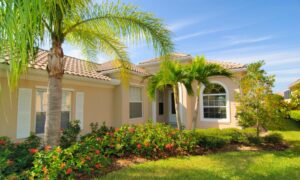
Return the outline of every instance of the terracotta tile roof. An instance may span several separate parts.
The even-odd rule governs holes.
[[[102,73],[100,74],[105,74],[112,70],[118,70],[122,67],[121,66],[120,62],[112,60],[98,65],[98,72]],[[136,65],[129,62],[125,64],[126,68],[126,69],[139,74],[144,75],[149,75],[149,73],[144,69]]]
[[[224,61],[208,60],[207,61],[207,62],[212,63],[218,64],[227,69],[237,69],[244,68],[247,67],[243,64],[236,63]],[[172,53],[170,58],[173,60],[181,60],[185,59],[187,60],[191,60],[194,58],[191,55],[183,53]],[[149,64],[154,63],[161,61],[161,59],[159,58],[152,58],[154,59],[147,60],[139,63],[140,67],[141,66]]]
[[[246,66],[247,65],[238,63],[223,61],[209,60],[206,62],[211,63],[218,64],[224,68],[229,69],[237,69],[246,68]]]
[[[64,56],[65,61],[65,74],[67,74],[84,77],[102,80],[106,80],[108,81],[112,79],[108,77],[101,74],[97,72],[98,64],[96,63],[91,62],[72,57],[68,56]],[[39,49],[35,60],[28,65],[28,67],[35,69],[44,70],[46,70],[47,64],[47,57],[49,53],[49,51]],[[2,63],[9,64],[9,57],[7,56],[1,61],[0,59],[0,63]]]
[[[175,53],[171,53],[170,58],[171,59],[179,60],[180,59],[192,59],[193,57],[191,55],[183,53],[181,53],[173,52]],[[155,58],[148,60],[140,62],[139,65],[149,64],[151,63],[158,62],[162,59],[158,57],[156,58]]]

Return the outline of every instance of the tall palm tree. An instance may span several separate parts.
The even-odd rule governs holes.
[[[192,129],[196,129],[196,124],[199,112],[199,105],[200,93],[201,85],[208,86],[209,86],[210,82],[209,81],[209,77],[215,76],[219,76],[232,77],[232,73],[218,64],[210,63],[207,62],[204,57],[202,57],[196,56],[195,58],[189,66],[187,71],[191,78],[197,81],[196,99],[194,109],[192,124]]]
[[[173,45],[170,39],[170,32],[165,28],[160,19],[154,17],[152,14],[139,11],[135,6],[123,4],[119,2],[110,2],[106,1],[99,4],[95,4],[90,0],[0,0],[0,47],[6,47],[4,51],[0,49],[0,56],[8,52],[11,59],[10,71],[10,85],[18,84],[17,83],[21,73],[25,72],[28,64],[33,60],[36,53],[36,47],[47,40],[51,45],[47,68],[49,77],[48,86],[48,107],[46,115],[45,132],[45,144],[54,146],[58,145],[60,134],[59,135],[61,112],[62,90],[62,80],[64,73],[64,53],[61,45],[66,41],[81,48],[83,53],[90,59],[94,59],[99,51],[122,60],[120,61],[125,63],[128,59],[125,44],[129,42],[137,43],[144,39],[148,44],[153,46],[155,51],[161,55],[165,55],[172,51]]]
[[[159,72],[149,78],[147,91],[150,98],[155,98],[156,90],[162,90],[166,87],[171,85],[174,95],[175,108],[176,114],[176,118],[177,126],[179,130],[182,130],[182,126],[180,117],[179,104],[179,100],[178,87],[181,82],[185,87],[189,95],[193,95],[192,84],[192,80],[185,71],[185,68],[180,64],[176,61],[166,60],[164,60],[161,65],[160,70]]]

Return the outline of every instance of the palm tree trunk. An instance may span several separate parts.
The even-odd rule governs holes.
[[[177,86],[173,86],[174,97],[175,107],[176,114],[177,128],[180,130],[182,130],[182,126],[180,117],[179,104],[178,89],[178,87]]]
[[[64,68],[63,51],[61,47],[61,44],[57,43],[54,42],[51,50],[48,57],[48,64],[47,68],[49,77],[48,86],[48,103],[46,115],[45,132],[45,138],[44,136],[45,145],[55,146],[59,145],[60,133],[61,112],[62,96],[62,79],[64,72]]]
[[[196,99],[194,109],[192,123],[192,129],[195,129],[196,128],[197,122],[199,112],[199,108],[200,92],[200,84],[198,84],[197,87]]]

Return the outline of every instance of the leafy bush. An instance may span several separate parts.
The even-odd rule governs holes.
[[[34,154],[38,152],[38,148],[40,147],[41,143],[41,142],[40,138],[32,134],[25,141],[21,143],[13,143],[6,137],[0,137],[0,179],[2,179],[1,175],[4,176],[11,175],[9,174],[19,173],[31,167],[34,158]]]
[[[261,138],[259,137],[257,137],[257,133],[255,128],[246,128],[242,130],[243,133],[246,137],[249,144],[253,144],[256,145],[261,144]]]
[[[279,133],[273,133],[266,135],[264,138],[264,142],[269,143],[274,145],[278,145],[283,143],[283,136]]]
[[[209,129],[205,130],[197,130],[195,131],[198,145],[203,147],[207,149],[212,149],[221,148],[230,143],[231,139],[231,137],[222,133],[222,131],[218,129]]]
[[[74,178],[81,175],[88,175],[101,172],[102,169],[110,164],[111,160],[103,155],[103,154],[95,150],[95,147],[92,145],[88,146],[84,143],[76,143],[70,147],[62,150],[60,147],[56,147],[55,149],[46,151],[42,151],[36,154],[35,159],[33,163],[34,165],[29,174],[30,178],[35,179],[33,178],[41,179],[39,178],[52,179],[59,179]]]
[[[71,120],[73,121],[69,121],[68,124],[67,128],[63,130],[62,135],[60,141],[60,145],[62,148],[66,148],[71,146],[72,144],[76,143],[78,135],[79,135],[80,131],[80,124],[79,126],[80,121],[78,120]]]
[[[300,121],[300,110],[293,110],[289,112],[290,118],[296,121]]]
[[[227,128],[222,130],[222,134],[226,135],[224,136],[229,136],[230,138],[231,143],[248,143],[248,139],[246,134],[242,130],[235,128]]]
[[[88,137],[92,137],[94,136],[101,137],[105,136],[108,132],[113,132],[114,130],[114,128],[112,127],[107,127],[104,121],[101,127],[98,126],[100,125],[96,122],[97,123],[91,123],[90,126],[91,129],[91,133],[89,133],[81,137],[81,140],[83,140]]]

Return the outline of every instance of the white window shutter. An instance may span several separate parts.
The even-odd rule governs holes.
[[[80,120],[80,125],[82,130],[83,129],[84,115],[84,93],[82,92],[77,92],[76,95],[76,113],[75,117],[76,115],[76,120]]]
[[[30,134],[31,116],[31,107],[32,95],[32,91],[31,89],[23,88],[19,88],[18,103],[17,125],[17,131],[16,138],[26,138],[31,135]]]

